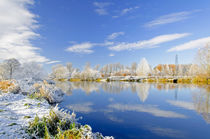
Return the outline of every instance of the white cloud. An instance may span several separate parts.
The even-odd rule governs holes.
[[[159,25],[167,24],[176,22],[184,20],[190,17],[191,14],[195,12],[196,11],[182,11],[184,12],[179,12],[165,15],[161,16],[156,19],[155,19],[150,22],[145,24],[145,27],[151,27]]]
[[[99,14],[100,15],[107,15],[108,13],[106,8],[112,3],[104,2],[95,2],[92,4],[96,7],[95,12]]]
[[[62,61],[60,61],[54,60],[56,61],[51,61],[47,62],[47,64],[51,64],[60,63]]]
[[[85,54],[89,54],[94,53],[94,50],[92,48],[96,46],[108,46],[113,45],[113,42],[105,41],[107,42],[102,43],[98,43],[84,42],[79,44],[75,44],[67,48],[66,51],[76,53]]]
[[[77,53],[79,53],[90,54],[94,52],[94,51],[90,49],[95,45],[95,44],[88,42],[83,42],[85,43],[77,44],[76,44],[67,48],[66,51]]]
[[[112,53],[110,53],[109,56],[111,57],[116,56]]]
[[[43,56],[41,56],[39,52],[40,48],[34,47],[31,43],[30,41],[39,37],[39,34],[38,34],[33,31],[39,27],[37,24],[36,18],[37,16],[32,13],[27,9],[28,5],[33,5],[34,1],[32,0],[1,0],[0,3],[0,55],[1,53],[0,58],[2,60],[10,58],[15,58],[19,60],[21,62],[50,62],[48,61],[50,60]]]
[[[184,33],[180,34],[176,33],[177,34],[172,34],[162,35],[155,37],[149,40],[145,40],[131,43],[122,42],[116,45],[109,47],[109,49],[115,51],[130,50],[146,48],[152,48],[156,47],[156,45],[163,43],[164,43],[178,39],[191,35],[188,33]]]
[[[123,32],[115,32],[111,34],[107,37],[108,40],[112,40],[120,36],[126,34]]]
[[[119,15],[112,16],[113,18],[117,18],[126,14],[133,12],[134,10],[140,8],[138,6],[134,6],[136,7],[125,8],[120,11]]]
[[[204,47],[206,44],[210,42],[210,37],[204,37],[206,38],[202,38],[195,40],[193,40],[183,44],[175,46],[167,50],[168,52],[179,51],[187,50],[191,49]]]
[[[137,6],[136,7],[132,7],[123,9],[121,13],[123,15],[128,13],[135,9],[136,9],[140,8]]]
[[[151,114],[154,116],[158,117],[171,118],[186,118],[186,116],[182,114],[177,113],[172,111],[162,110],[156,107],[157,106],[149,105],[143,105],[137,104],[139,105],[135,105],[123,104],[117,103],[115,104],[111,104],[107,107],[117,110],[125,112],[123,111],[130,111],[143,112]]]

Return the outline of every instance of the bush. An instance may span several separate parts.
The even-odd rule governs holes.
[[[47,139],[54,138],[59,139],[66,138],[70,139],[79,138],[81,137],[81,134],[80,125],[73,122],[69,119],[61,118],[55,111],[51,110],[48,117],[39,118],[37,115],[35,118],[32,122],[29,122],[29,126],[26,130],[26,131],[32,139],[33,138],[43,138]]]

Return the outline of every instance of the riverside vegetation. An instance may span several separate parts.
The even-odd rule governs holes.
[[[73,67],[71,63],[67,63],[66,66],[60,64],[52,67],[52,72],[48,77],[54,80],[64,81],[68,80],[71,81],[127,81],[148,82],[169,83],[173,82],[176,83],[182,83],[205,84],[210,84],[210,45],[206,45],[206,46],[198,50],[197,54],[193,63],[191,64],[160,64],[152,68],[144,57],[139,64],[135,63],[135,62],[130,65],[132,66],[125,66],[119,63],[112,64],[108,64],[101,67],[97,64],[93,69],[88,62],[82,71],[78,69]]]

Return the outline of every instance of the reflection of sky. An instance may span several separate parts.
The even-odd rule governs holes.
[[[94,82],[90,83],[78,83],[75,85],[70,84],[72,93],[72,95],[65,97],[64,101],[59,105],[62,107],[67,109],[74,110],[79,117],[82,115],[83,119],[79,121],[83,124],[90,124],[95,132],[101,132],[105,135],[113,135],[118,138],[139,138],[140,135],[143,138],[208,138],[210,134],[208,131],[210,129],[210,125],[206,124],[208,119],[208,109],[206,109],[206,101],[208,101],[206,93],[199,93],[200,89],[194,86],[192,91],[191,85],[183,85],[166,84],[168,85],[160,84],[152,84],[130,83],[119,82],[111,83],[98,83]],[[175,98],[175,90],[177,90],[177,98]]]

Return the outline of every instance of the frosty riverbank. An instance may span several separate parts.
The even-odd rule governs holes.
[[[91,139],[104,138],[113,138],[111,137],[104,137],[99,133],[93,133],[92,128],[88,125],[81,126],[79,122],[78,124],[75,113],[71,113],[71,114],[59,109],[57,106],[52,106],[47,102],[51,102],[55,103],[62,100],[63,92],[52,84],[48,84],[46,81],[32,84],[29,80],[28,82],[22,81],[19,82],[20,84],[13,80],[14,81],[1,81],[0,84],[0,138],[33,138],[31,137],[42,138],[38,135],[44,131],[44,137],[46,138],[45,134],[49,135],[46,139],[51,139],[56,136],[52,136],[50,131],[44,127],[45,128],[39,126],[42,125],[42,121],[35,121],[38,116],[40,120],[45,117],[46,118],[52,118],[50,114],[51,111],[57,115],[54,116],[58,117],[58,122],[54,121],[54,119],[49,119],[57,124],[59,122],[70,121],[68,122],[77,126],[71,128],[75,131],[78,131],[79,135],[79,138],[85,138],[87,137]],[[61,136],[65,136],[64,133],[72,130],[68,128],[59,132],[59,139]],[[44,123],[46,127],[50,126],[48,122]],[[27,134],[28,128],[32,134]],[[29,90],[33,93],[26,92],[24,92]],[[38,124],[33,127],[33,126],[34,123]],[[22,95],[26,93],[29,95]],[[57,125],[59,130],[59,125]],[[56,130],[55,133],[57,132],[57,128]],[[34,90],[35,92],[31,91]],[[23,91],[20,90],[25,90]]]

